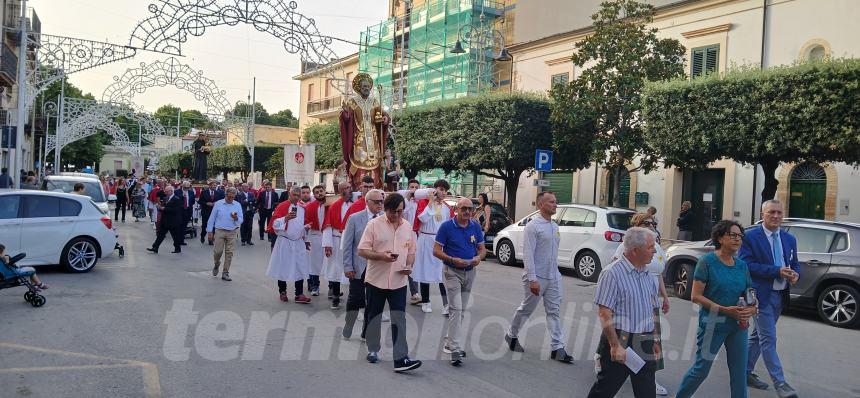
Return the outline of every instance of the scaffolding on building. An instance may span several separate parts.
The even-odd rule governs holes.
[[[433,0],[413,8],[407,17],[392,18],[367,28],[361,35],[359,55],[359,70],[371,75],[391,104],[390,108],[397,108],[399,100],[401,68],[404,79],[403,89],[404,95],[403,103],[407,107],[463,97],[491,89],[497,84],[494,78],[493,56],[486,56],[494,52],[494,48],[476,48],[470,45],[463,54],[454,54],[450,50],[458,40],[461,28],[483,24],[493,26],[498,18],[503,16],[504,6],[501,2],[490,0]],[[401,45],[406,46],[401,52]]]

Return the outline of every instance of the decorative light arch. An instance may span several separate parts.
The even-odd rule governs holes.
[[[148,88],[172,86],[190,93],[194,96],[195,100],[202,102],[206,107],[206,113],[224,115],[231,111],[230,107],[231,103],[226,97],[226,92],[219,89],[214,81],[204,76],[202,70],[194,70],[191,66],[181,63],[176,57],[171,57],[165,60],[156,61],[149,64],[141,62],[139,68],[130,68],[121,76],[113,77],[114,83],[107,87],[103,93],[102,100],[108,102],[132,104],[136,94],[144,93]]]
[[[296,11],[298,7],[295,1],[286,2],[282,0],[158,0],[158,3],[151,3],[147,8],[153,15],[139,23],[132,32],[129,42],[130,46],[148,50],[178,55],[182,55],[182,44],[188,40],[188,36],[202,36],[208,27],[225,25],[234,26],[240,23],[250,24],[258,31],[268,33],[282,41],[284,49],[291,54],[299,54],[304,61],[319,65],[326,65],[339,58],[331,48],[332,38],[321,34],[316,26],[315,21]],[[336,73],[333,68],[330,72],[334,78]]]
[[[100,131],[105,131],[111,135],[113,139],[111,144],[135,156],[139,155],[139,148],[136,143],[131,143],[126,132],[113,120],[118,117],[124,117],[136,120],[141,120],[146,117],[127,105],[101,102],[93,100],[76,98],[67,98],[64,102],[63,116],[61,120],[61,135],[51,135],[46,138],[46,153],[55,150],[55,162],[59,161],[56,151],[73,142],[95,134]],[[164,133],[163,128],[154,121],[145,123],[149,129],[160,129],[160,134]],[[147,130],[149,134],[159,133]]]

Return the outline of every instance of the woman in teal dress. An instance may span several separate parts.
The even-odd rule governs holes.
[[[684,377],[676,397],[681,398],[691,397],[706,378],[714,360],[721,347],[725,346],[727,364],[729,369],[731,392],[731,398],[747,398],[746,369],[748,350],[748,322],[757,310],[755,306],[739,307],[739,298],[743,297],[751,286],[751,278],[746,264],[736,256],[743,242],[743,227],[735,221],[722,220],[713,227],[711,238],[716,250],[702,257],[697,264],[694,275],[691,297],[693,302],[700,306],[697,336],[697,349],[695,361]]]

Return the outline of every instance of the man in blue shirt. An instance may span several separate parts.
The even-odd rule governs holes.
[[[471,218],[474,208],[471,199],[463,198],[457,202],[457,212],[456,217],[442,224],[437,232],[433,251],[433,255],[441,260],[445,266],[445,283],[449,304],[450,313],[443,351],[451,356],[450,363],[455,366],[460,366],[465,355],[460,343],[460,328],[464,314],[464,309],[468,302],[475,277],[475,268],[483,259],[486,255],[486,249],[483,243],[484,238],[481,226]]]
[[[231,281],[229,272],[234,249],[237,231],[243,222],[244,218],[242,207],[239,202],[234,200],[238,192],[236,188],[230,187],[226,189],[225,198],[217,201],[214,205],[206,227],[207,237],[210,242],[214,242],[214,261],[213,276],[217,276],[222,254],[224,255],[224,262],[222,276],[222,280],[227,281]]]

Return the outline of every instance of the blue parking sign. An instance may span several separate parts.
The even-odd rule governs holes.
[[[541,150],[536,150],[535,163],[535,170],[539,172],[550,172],[552,169],[552,157],[553,155],[551,150]]]

